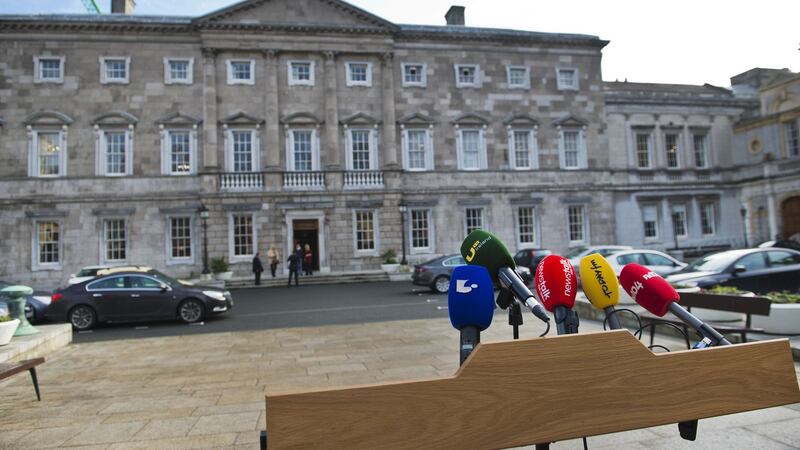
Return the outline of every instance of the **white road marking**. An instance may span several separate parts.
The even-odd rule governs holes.
[[[189,326],[203,326],[204,324],[204,322],[197,322],[193,323],[190,323]]]
[[[134,328],[137,330],[141,330],[150,328],[147,326],[138,326]]]
[[[446,306],[437,306],[436,309],[439,310],[446,310],[449,308]]]

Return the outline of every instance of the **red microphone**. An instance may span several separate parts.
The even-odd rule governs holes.
[[[679,293],[665,280],[660,276],[646,267],[633,263],[624,266],[619,277],[620,283],[627,293],[641,306],[653,314],[660,317],[664,316],[668,311],[672,313],[688,325],[694,328],[704,337],[709,339],[713,345],[732,345],[727,339],[714,329],[700,320],[678,304],[680,297]]]
[[[577,277],[573,267],[569,260],[561,256],[552,254],[544,258],[537,267],[535,277],[535,288],[540,301],[547,310],[555,313],[558,335],[578,333],[578,315],[572,311],[577,291]]]

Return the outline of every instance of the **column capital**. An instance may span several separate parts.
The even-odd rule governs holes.
[[[382,60],[382,64],[387,65],[392,64],[394,56],[394,52],[383,52],[381,56]]]
[[[327,51],[323,51],[322,53],[325,58],[326,63],[334,63],[336,57],[339,53],[340,52],[329,50]]]
[[[207,58],[215,58],[219,52],[219,48],[209,47],[203,47],[201,50],[203,56]]]
[[[261,51],[265,59],[270,60],[274,60],[277,56],[279,52],[277,51],[279,50],[271,49],[262,49]]]

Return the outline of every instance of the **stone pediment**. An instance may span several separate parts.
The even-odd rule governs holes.
[[[288,115],[281,119],[280,123],[286,125],[312,125],[316,126],[325,122],[313,114],[306,112],[299,112]]]
[[[404,116],[398,120],[398,123],[405,125],[431,125],[436,122],[430,117],[421,113],[416,113],[416,112]]]
[[[336,0],[246,0],[210,13],[193,20],[197,25],[217,28],[224,27],[300,28],[334,28],[368,30],[379,32],[389,32],[397,30],[397,26],[388,21],[342,1]]]
[[[557,127],[583,127],[588,125],[588,122],[582,119],[576,117],[572,115],[570,115],[555,121],[554,120],[553,125]]]
[[[355,114],[340,121],[342,125],[352,126],[367,125],[371,126],[378,125],[382,122],[381,121],[363,112],[360,112]]]
[[[114,111],[102,114],[92,119],[91,123],[94,125],[134,125],[138,123],[138,118],[128,112],[120,111]]]
[[[32,114],[27,117],[24,122],[25,125],[68,125],[73,122],[72,118],[61,112],[49,110],[41,111]]]
[[[509,126],[523,126],[538,127],[539,124],[537,120],[530,116],[526,114],[514,114],[504,121],[504,125]]]
[[[188,115],[184,114],[180,112],[173,112],[162,117],[156,120],[155,123],[157,125],[181,125],[185,126],[190,125],[198,125],[203,122],[201,119]]]
[[[480,115],[475,113],[466,113],[456,117],[453,121],[453,123],[460,126],[463,125],[489,125],[489,120]]]
[[[243,111],[239,111],[220,120],[220,123],[224,125],[259,125],[265,123],[264,119],[259,118],[251,115]]]

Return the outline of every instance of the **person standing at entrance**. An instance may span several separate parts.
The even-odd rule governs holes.
[[[288,286],[291,287],[291,282],[293,274],[294,276],[296,286],[299,286],[299,281],[298,276],[299,268],[301,261],[300,257],[298,256],[300,248],[300,245],[298,244],[294,252],[290,254],[289,258],[287,260],[289,264],[289,273]]]
[[[304,253],[301,246],[299,242],[295,244],[294,254],[297,258],[298,270],[298,275],[300,270],[302,267],[303,269]]]
[[[280,256],[278,252],[274,246],[270,246],[269,251],[268,249],[267,257],[269,261],[271,273],[273,279],[276,275],[276,271]]]
[[[259,253],[257,252],[254,257],[252,263],[252,270],[255,276],[255,285],[260,285],[260,281],[261,275],[264,269],[261,261],[259,257]]]
[[[309,244],[306,244],[304,250],[303,256],[303,260],[304,274],[307,275],[313,275],[313,254]]]

